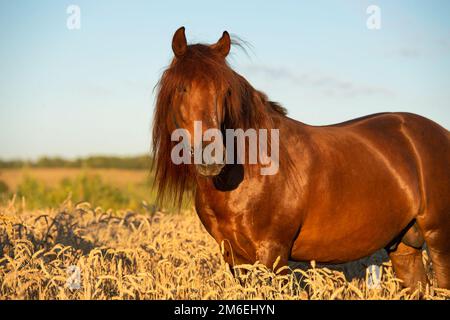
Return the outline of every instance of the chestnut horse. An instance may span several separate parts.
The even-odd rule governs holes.
[[[204,226],[217,242],[225,244],[224,260],[231,266],[258,261],[271,268],[279,256],[278,267],[288,264],[288,260],[327,263],[342,263],[368,256],[382,248],[387,250],[397,276],[403,280],[405,286],[414,288],[418,283],[427,284],[427,277],[421,254],[424,243],[428,247],[436,279],[440,287],[450,289],[450,133],[434,122],[418,115],[407,113],[380,113],[329,126],[311,126],[287,117],[284,109],[276,103],[269,101],[266,95],[254,89],[249,82],[230,68],[226,61],[232,42],[227,32],[213,45],[187,44],[184,28],[179,28],[173,37],[172,46],[175,57],[159,81],[153,128],[153,148],[156,171],[155,179],[161,200],[165,194],[180,200],[185,190],[195,190],[195,208]],[[184,128],[193,134],[193,121],[202,121],[204,129],[279,129],[279,172],[273,175],[260,175],[261,164],[174,164],[171,160],[171,151],[176,143],[170,137],[174,129]]]

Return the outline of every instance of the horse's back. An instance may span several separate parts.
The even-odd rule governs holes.
[[[351,139],[366,141],[368,148],[374,148],[395,170],[406,171],[404,176],[410,176],[417,179],[421,195],[421,211],[425,209],[427,198],[433,197],[433,204],[444,202],[450,207],[450,132],[439,124],[427,118],[413,113],[401,112],[394,113],[378,113],[327,127],[331,130],[335,130],[346,135],[351,135]],[[435,198],[440,198],[437,202]]]

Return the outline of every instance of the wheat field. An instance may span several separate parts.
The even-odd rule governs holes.
[[[161,212],[150,212],[138,214],[130,211],[105,211],[100,208],[94,208],[88,203],[72,204],[69,199],[58,208],[46,210],[27,210],[13,201],[0,209],[0,299],[303,299],[419,299],[450,299],[450,292],[432,286],[413,292],[401,288],[399,280],[395,279],[389,261],[382,262],[380,288],[368,288],[365,276],[348,279],[348,273],[363,271],[367,262],[361,261],[338,268],[318,267],[315,263],[289,266],[291,271],[284,275],[276,275],[257,263],[253,265],[244,265],[237,269],[237,278],[233,277],[220,255],[221,248],[206,232],[195,213],[191,210],[176,214]],[[78,286],[74,287],[74,269],[77,273]],[[380,257],[376,255],[368,259],[376,260]],[[426,253],[423,261],[427,261]]]

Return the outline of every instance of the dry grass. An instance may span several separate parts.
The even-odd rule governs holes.
[[[400,289],[399,281],[394,278],[389,262],[383,264],[381,289],[369,289],[364,279],[347,280],[343,272],[320,267],[297,268],[287,275],[275,275],[259,264],[244,266],[239,270],[239,281],[232,277],[220,255],[220,248],[205,231],[194,212],[186,212],[177,215],[161,213],[140,215],[129,212],[105,212],[99,208],[93,209],[86,203],[75,206],[66,202],[58,210],[22,212],[12,204],[6,208],[0,208],[0,299],[417,299],[419,294]],[[67,285],[68,271],[69,266],[77,266],[81,272],[81,288],[71,290]],[[431,287],[423,289],[423,298],[428,299],[450,299],[450,292]],[[351,269],[359,269],[363,263],[346,266]]]

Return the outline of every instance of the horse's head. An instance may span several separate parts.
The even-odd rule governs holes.
[[[219,174],[224,166],[225,150],[223,146],[223,135],[210,135],[215,129],[219,134],[223,128],[225,113],[224,105],[227,93],[230,89],[229,79],[234,76],[232,70],[226,65],[226,58],[230,51],[231,41],[229,34],[225,31],[219,41],[212,45],[197,44],[188,45],[186,40],[184,26],[176,31],[172,43],[172,48],[175,56],[169,68],[165,73],[161,82],[160,94],[166,94],[171,97],[165,108],[169,109],[165,120],[168,131],[173,132],[177,129],[185,129],[189,134],[189,147],[191,151],[197,173],[203,176],[215,176]],[[202,151],[205,147],[213,142],[221,144],[220,154],[215,154],[216,149],[210,154]],[[196,158],[194,152],[200,152]]]
[[[284,109],[276,103],[270,102],[264,94],[254,89],[244,78],[229,67],[226,61],[232,42],[228,33],[224,32],[218,42],[212,45],[187,43],[184,28],[179,28],[171,41],[174,57],[170,65],[164,72],[159,82],[153,125],[153,147],[154,163],[156,168],[155,181],[158,186],[158,194],[161,199],[166,191],[180,200],[185,189],[190,187],[195,188],[195,176],[206,176],[211,177],[226,173],[224,162],[235,161],[239,150],[228,148],[230,154],[225,160],[224,133],[227,129],[254,129],[263,128],[268,129],[273,127],[272,117],[286,114]],[[173,152],[180,144],[183,140],[183,160],[180,164],[173,161]],[[195,166],[184,160],[187,153],[187,159],[193,159]],[[181,138],[177,129],[188,133]],[[174,134],[179,140],[173,140]],[[223,148],[216,148],[220,143]],[[200,149],[200,157],[197,156]]]

